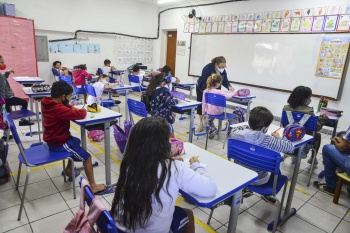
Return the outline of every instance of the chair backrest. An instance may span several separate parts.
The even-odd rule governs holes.
[[[72,77],[69,76],[59,75],[59,80],[61,81],[65,81],[66,82],[71,86],[73,86]]]
[[[130,117],[130,121],[134,124],[133,117],[132,119],[132,114],[134,114],[140,116],[144,118],[147,117],[147,111],[146,106],[143,102],[135,101],[137,100],[128,99],[127,102]]]
[[[85,88],[88,95],[90,95],[94,97],[98,97],[96,95],[96,92],[93,86],[89,84],[85,84]]]
[[[99,216],[96,222],[96,224],[98,228],[101,233],[118,233],[114,220],[110,214],[107,210],[104,210]],[[90,206],[92,201],[95,197],[90,188],[88,187],[90,186],[85,186],[85,201],[87,202],[88,206]]]
[[[129,74],[128,77],[130,83],[136,83],[140,84],[140,82],[139,77],[135,75]]]
[[[58,71],[56,70],[58,69],[52,68],[52,72],[54,76],[59,76],[60,75]]]
[[[102,75],[103,73],[102,69],[100,68],[99,67],[97,71],[99,75]]]
[[[205,99],[207,104],[209,104],[226,108],[226,97],[222,95],[218,94],[210,93],[205,93]]]
[[[310,117],[306,123],[304,125],[307,131],[309,131],[313,133],[315,133],[317,130],[318,117],[316,116],[310,116]],[[281,125],[285,126],[291,123],[293,122],[289,122],[288,119],[286,111],[282,111],[281,124]],[[298,122],[304,115],[304,113],[296,112],[292,112],[293,117],[296,122]]]

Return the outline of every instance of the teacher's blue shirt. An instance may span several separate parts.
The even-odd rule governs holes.
[[[215,63],[209,63],[203,68],[202,73],[200,77],[197,82],[198,86],[201,91],[204,91],[206,88],[206,84],[208,77],[212,75],[212,74],[216,74],[215,65]],[[222,76],[222,85],[228,89],[231,86],[228,80],[226,70],[219,74]]]

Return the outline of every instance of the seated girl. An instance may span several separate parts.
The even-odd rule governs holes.
[[[101,104],[101,98],[103,94],[103,91],[109,89],[113,88],[117,86],[117,84],[110,84],[109,81],[109,76],[107,75],[100,75],[98,79],[92,86],[94,87],[96,95],[96,97],[89,95],[87,100],[87,104],[90,105],[94,103]],[[116,105],[117,104],[120,104],[121,102],[117,100],[115,100]]]
[[[175,203],[178,197],[179,188],[202,197],[210,197],[215,195],[217,189],[215,181],[209,176],[205,168],[199,162],[196,158],[191,158],[190,163],[190,167],[181,161],[171,158],[171,145],[169,141],[170,132],[168,123],[164,118],[156,117],[150,117],[142,119],[134,125],[129,137],[123,160],[121,164],[120,173],[110,212],[114,219],[118,228],[126,232],[146,232],[159,233],[174,232],[191,233],[195,232],[193,214],[191,210],[175,207]]]
[[[315,116],[314,110],[313,107],[309,106],[311,102],[312,91],[309,87],[303,86],[298,86],[293,90],[288,99],[288,104],[283,107],[283,111],[289,111],[298,112]],[[329,120],[329,119],[327,115],[321,115],[318,119],[317,127],[317,131],[320,131],[324,124],[326,124]],[[319,132],[316,132],[314,136],[315,145],[316,153],[317,154],[321,144],[321,135]],[[313,157],[313,153],[312,155],[307,162],[310,164],[312,164]],[[316,159],[314,164],[317,165],[318,163],[317,159]],[[306,133],[311,134],[311,131]]]
[[[173,77],[171,73],[171,68],[168,66],[166,65],[162,68],[162,72],[165,73],[165,76],[170,78],[171,79],[168,86],[169,86],[169,90],[172,91],[172,83],[177,82],[175,83],[179,83],[180,81],[180,79],[176,77]]]
[[[90,79],[92,78],[92,74],[87,73],[86,70],[87,69],[86,65],[78,65],[74,71],[73,70],[74,86],[80,89],[84,89],[84,86],[86,82],[85,80],[86,78]],[[82,91],[82,92],[84,96],[84,104],[88,103],[87,102],[87,96],[86,92]],[[79,94],[81,93],[76,93]]]
[[[212,74],[207,80],[207,88],[205,89],[203,93],[202,106],[203,111],[207,114],[214,115],[221,115],[224,111],[223,107],[214,106],[210,104],[207,104],[205,98],[205,93],[211,93],[218,94],[222,95],[226,97],[226,99],[229,99],[236,95],[236,92],[224,92],[217,88],[221,86],[222,78],[220,75],[216,74]],[[213,118],[209,120],[209,124],[211,129],[209,137],[210,139],[214,138],[214,137],[218,132],[217,128],[216,128],[214,123],[214,119]]]

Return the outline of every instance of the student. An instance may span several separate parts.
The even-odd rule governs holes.
[[[87,69],[86,65],[82,64],[80,65],[78,65],[76,70],[73,71],[73,73],[74,83],[75,87],[80,88],[84,88],[84,86],[86,82],[86,78],[90,79],[92,78],[92,74],[87,73],[86,70]],[[87,95],[85,91],[84,98],[84,104],[88,103],[87,102]]]
[[[113,88],[117,86],[117,84],[110,84],[109,81],[109,76],[107,75],[100,75],[98,79],[92,86],[94,87],[96,95],[96,97],[91,96],[89,95],[87,100],[87,104],[92,105],[90,104],[96,103],[100,104],[101,102],[101,98],[98,97],[102,97],[103,93],[104,90]],[[117,104],[120,104],[121,102],[117,100],[115,100],[116,105]]]
[[[42,103],[43,126],[45,130],[44,131],[43,138],[52,152],[71,152],[71,156],[74,160],[83,162],[84,169],[88,180],[94,194],[111,192],[111,188],[107,189],[105,185],[101,184],[96,184],[94,178],[94,173],[90,154],[80,146],[80,139],[72,136],[69,130],[70,128],[70,121],[83,119],[86,117],[87,113],[85,109],[78,109],[69,105],[70,98],[73,91],[72,87],[64,81],[60,81],[53,83],[51,90],[51,97],[47,97],[43,98]],[[65,171],[68,177],[79,176],[79,171],[71,171],[71,162],[69,161]]]
[[[58,74],[61,75],[70,76],[69,71],[70,70],[66,67],[63,67],[61,66],[61,62],[60,61],[57,61],[53,62],[53,68],[56,69]],[[55,75],[55,80],[58,81],[58,77],[56,76]]]
[[[22,109],[27,109],[28,107],[28,102],[25,100],[14,96],[14,93],[8,81],[8,78],[11,73],[16,73],[13,69],[6,71],[3,75],[0,71],[0,95],[5,99],[6,105],[6,109],[7,113],[12,111],[11,106],[15,106],[20,105]],[[24,119],[20,119],[19,126],[25,126],[32,125],[34,124],[23,118]],[[6,65],[3,57],[0,54],[0,70],[2,71],[6,69]],[[5,131],[4,130],[4,135],[2,138],[3,140],[7,140],[7,136]],[[11,134],[8,139],[12,139],[13,137]]]
[[[172,83],[177,82],[175,83],[179,83],[180,81],[180,79],[176,77],[173,77],[171,74],[171,68],[169,66],[165,65],[162,69],[162,72],[165,73],[166,77],[170,77],[171,79],[171,81],[169,85],[167,86],[169,86],[169,90],[172,91]]]
[[[211,93],[218,94],[222,95],[226,97],[226,99],[229,99],[236,95],[236,92],[224,92],[219,89],[218,89],[221,85],[222,79],[221,75],[216,74],[212,74],[207,80],[207,86],[203,93],[202,106],[202,107],[207,114],[214,115],[221,115],[224,111],[223,107],[214,106],[210,104],[207,104],[205,98],[205,93]],[[217,128],[216,128],[214,123],[214,119],[213,118],[209,120],[209,124],[211,129],[209,137],[210,139],[214,138],[214,137],[218,132]]]
[[[288,105],[283,106],[283,111],[291,111],[298,112],[311,115],[313,116],[315,115],[313,107],[309,106],[311,102],[312,91],[309,87],[303,86],[298,86],[293,90],[288,99]],[[317,126],[317,131],[319,131],[329,120],[327,115],[323,114],[323,115],[319,116]],[[321,134],[318,132],[316,132],[314,136],[316,153],[317,156],[317,154],[321,144]],[[306,161],[310,164],[312,164],[313,156],[315,155],[311,154],[313,155]],[[316,159],[314,164],[317,165],[318,163],[317,159]],[[306,133],[310,134],[310,131]]]
[[[167,88],[169,91],[169,92],[173,90],[171,89],[172,83],[172,78],[168,76],[164,79],[164,83],[163,86]]]
[[[104,60],[104,67],[103,65],[102,70],[103,74],[108,75],[109,75],[110,72],[114,70],[116,70],[114,66],[111,66],[111,61],[109,59],[105,59],[107,60]]]
[[[174,131],[172,125],[175,122],[175,118],[172,113],[171,107],[179,103],[179,99],[174,99],[167,88],[163,86],[165,74],[161,73],[152,77],[146,91],[146,103],[149,103],[151,106],[151,116],[159,116],[165,118],[169,123],[171,127],[171,137],[174,138]]]
[[[283,138],[276,132],[272,133],[271,136],[266,133],[269,127],[273,120],[273,116],[271,112],[267,108],[263,107],[256,107],[251,110],[248,122],[250,129],[247,129],[233,133],[231,137],[250,143],[262,146],[273,150],[279,152],[289,153],[293,152],[294,148],[293,144],[288,140],[284,137]],[[253,170],[258,173],[258,179],[250,185],[262,185],[268,182],[271,176],[271,172],[262,171],[258,169],[252,168],[246,167]]]
[[[137,83],[132,83],[131,81],[131,86],[143,86],[142,83],[142,81],[143,79],[152,75],[153,69],[150,69],[149,73],[147,74],[142,74],[140,73],[140,69],[138,65],[134,65],[133,68],[133,73],[131,73],[135,76],[138,76],[139,78],[140,83],[139,84]]]
[[[322,150],[323,164],[324,164],[325,184],[318,181],[314,181],[313,185],[319,190],[331,195],[334,195],[337,184],[338,178],[336,174],[337,168],[338,167],[350,177],[350,126],[347,131],[338,135],[336,138],[331,139],[331,144],[325,145]],[[347,185],[347,190],[350,195],[350,189]]]
[[[217,189],[215,181],[208,175],[206,170],[199,162],[196,158],[191,158],[189,167],[181,161],[175,160],[170,156],[171,150],[171,145],[169,142],[170,133],[168,123],[164,118],[156,117],[148,117],[140,120],[133,128],[130,134],[127,146],[123,160],[121,164],[120,173],[110,212],[114,219],[118,228],[126,232],[150,232],[154,233],[177,232],[189,233],[195,232],[193,214],[191,210],[175,207],[175,203],[178,196],[179,189],[182,189],[202,197],[210,197],[215,195]]]

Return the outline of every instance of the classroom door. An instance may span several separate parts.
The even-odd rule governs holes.
[[[168,31],[167,34],[167,50],[166,65],[168,65],[171,69],[171,73],[175,78],[175,73],[176,55],[176,51],[177,35],[177,31]]]

